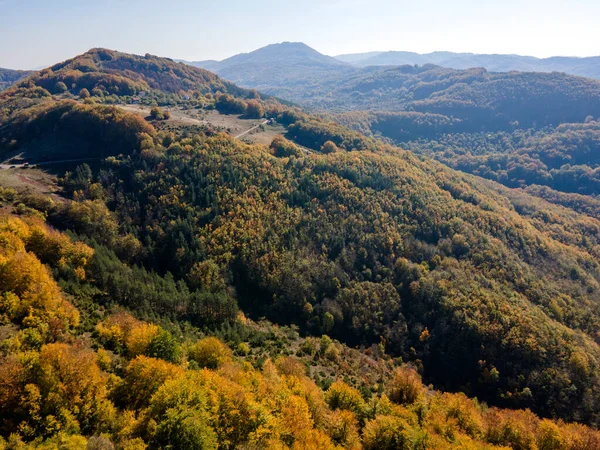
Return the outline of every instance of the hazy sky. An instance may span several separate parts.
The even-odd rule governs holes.
[[[543,57],[555,55],[578,56],[600,55],[600,0],[327,0],[209,0],[0,0],[0,67],[17,68],[32,68],[58,62],[97,46],[140,54],[147,53],[190,60],[219,59],[281,41],[302,41],[323,53],[331,55],[378,50],[401,50],[421,52],[440,50],[486,53],[516,53]]]

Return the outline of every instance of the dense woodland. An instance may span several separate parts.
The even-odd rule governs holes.
[[[157,129],[138,116],[102,104],[102,95],[81,95],[82,83],[61,94],[48,91],[75,70],[74,80],[102,79],[146,83],[149,97],[171,92],[157,74],[131,75],[141,58],[112,52],[108,64],[103,50],[94,50],[13,87],[0,95],[0,142],[4,152],[57,147],[63,156],[78,156],[80,142],[103,159],[78,166],[60,179],[67,199],[21,195],[7,188],[0,191],[4,213],[0,225],[1,355],[0,372],[0,448],[179,448],[183,449],[284,448],[428,449],[449,448],[583,449],[599,447],[600,399],[600,221],[590,213],[596,206],[568,193],[553,202],[552,192],[535,196],[450,169],[438,162],[383,143],[342,126],[259,97],[251,91],[219,90],[227,84],[214,76],[202,101],[226,112],[266,115],[287,126],[287,135],[267,146],[246,144],[222,132]],[[197,102],[192,93],[206,72],[190,68],[190,90],[173,94],[181,101]],[[545,159],[543,139],[535,134],[537,156]],[[96,66],[81,71],[92,60]]]
[[[600,193],[597,174],[600,145],[600,123],[590,116],[582,123],[564,123],[554,127],[519,129],[506,132],[460,132],[460,123],[438,115],[411,113],[381,113],[373,114],[354,112],[339,116],[339,121],[367,135],[372,135],[389,142],[399,142],[405,149],[434,158],[453,168],[499,182],[509,187],[546,186],[555,191],[595,196]]]

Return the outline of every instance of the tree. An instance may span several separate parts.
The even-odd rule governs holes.
[[[86,99],[90,97],[90,93],[88,89],[84,88],[82,89],[81,89],[79,93],[79,97],[82,99]]]
[[[199,341],[190,348],[189,357],[201,367],[205,367],[211,369],[216,369],[223,365],[226,362],[231,359],[231,351],[228,346],[227,346],[218,339],[214,337],[209,337]]]
[[[389,416],[377,416],[375,419],[370,421],[365,425],[363,433],[363,446],[365,450],[393,450],[407,448],[413,448],[408,446],[409,437],[406,428],[406,422],[397,417]]]
[[[175,365],[158,359],[151,358],[144,356],[138,356],[129,363],[120,393],[120,397],[125,405],[136,408],[146,407],[154,393],[168,380],[176,378],[184,373],[182,369]]]
[[[178,341],[168,332],[161,328],[158,333],[151,340],[145,353],[149,356],[163,359],[167,361],[175,363],[178,362],[181,356],[181,351]]]
[[[150,113],[150,117],[154,120],[162,120],[164,119],[164,115],[162,110],[157,106],[153,106],[151,109]]]
[[[388,396],[391,401],[398,404],[411,404],[416,401],[423,388],[420,378],[416,371],[412,368],[397,368],[388,388]]]
[[[335,143],[331,141],[326,141],[321,148],[321,152],[328,154],[333,153],[338,151],[339,149]]]
[[[61,94],[67,92],[68,89],[65,83],[61,81],[62,82],[57,82],[55,86],[54,91],[57,94]]]
[[[351,411],[358,415],[362,414],[365,405],[362,396],[358,390],[353,388],[342,381],[336,381],[330,386],[325,395],[325,399],[330,408],[334,410],[338,409]]]
[[[265,112],[263,107],[258,101],[254,100],[251,100],[247,102],[247,107],[246,112],[249,117],[254,118],[261,118],[263,117]]]

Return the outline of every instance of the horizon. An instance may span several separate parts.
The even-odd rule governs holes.
[[[509,56],[530,57],[542,60],[552,58],[568,58],[583,59],[587,58],[600,57],[600,53],[585,56],[569,55],[553,55],[545,57],[514,53],[481,53],[465,51],[461,52],[445,50],[435,50],[428,52],[417,52],[409,50],[372,50],[335,54],[328,54],[321,52],[317,49],[301,41],[281,41],[268,44],[259,48],[245,52],[239,52],[220,59],[200,59],[202,58],[189,59],[174,57],[170,55],[153,55],[158,57],[167,58],[178,62],[191,63],[209,61],[215,61],[220,62],[237,55],[248,54],[272,45],[291,44],[303,44],[325,56],[336,58],[351,55],[357,55],[373,53],[381,53],[379,54],[399,52],[412,53],[422,55],[428,55],[438,53],[469,54],[476,56],[484,55],[497,56]],[[142,55],[150,52],[138,53],[115,48],[111,48],[99,46],[94,46],[86,50],[55,61],[46,65],[25,68],[17,67],[10,67],[0,64],[0,68],[6,69],[30,71],[41,70],[88,52],[95,48],[105,48],[123,53]]]
[[[406,51],[423,54],[439,51],[463,53],[530,56],[541,58],[554,56],[577,57],[597,56],[600,31],[594,21],[600,14],[600,4],[589,0],[581,0],[575,5],[556,0],[507,1],[502,4],[477,4],[464,0],[450,4],[437,0],[429,0],[417,7],[390,0],[329,0],[325,1],[309,0],[302,4],[282,4],[275,2],[259,7],[240,0],[226,0],[217,4],[187,0],[178,0],[165,4],[157,0],[148,0],[76,2],[72,0],[58,0],[50,4],[41,0],[0,0],[0,40],[12,43],[0,48],[0,67],[19,69],[46,67],[97,47],[116,49],[122,52],[140,54],[148,53],[187,61],[222,60],[240,53],[247,53],[275,42],[303,42],[323,54],[332,56],[371,52]],[[268,30],[261,25],[269,23]]]

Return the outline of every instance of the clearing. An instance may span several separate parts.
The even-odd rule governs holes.
[[[222,114],[215,110],[189,109],[163,107],[162,110],[170,112],[170,119],[160,122],[168,126],[187,126],[210,127],[214,128],[219,131],[224,131],[245,141],[269,145],[276,136],[285,134],[286,130],[282,125],[275,123],[265,123],[265,119],[250,119],[242,116],[231,114]],[[115,105],[127,111],[139,114],[146,119],[150,114],[150,106],[137,105]]]

